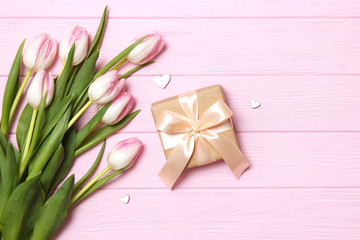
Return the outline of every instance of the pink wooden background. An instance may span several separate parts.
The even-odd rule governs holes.
[[[1,1],[0,12],[0,87],[3,91],[13,57],[23,37],[30,40],[39,33],[46,32],[60,41],[65,32],[75,24],[82,25],[94,36],[104,5],[109,4],[109,19],[99,63],[99,67],[127,45],[131,38],[146,30],[160,30],[168,45],[155,64],[128,79],[127,86],[137,99],[137,107],[142,109],[141,114],[122,131],[109,139],[106,151],[119,140],[132,136],[142,138],[146,149],[138,162],[131,170],[91,196],[72,211],[56,239],[274,239],[358,240],[360,236],[360,0],[354,0],[242,0],[216,1],[212,0],[100,1],[41,0],[23,1]],[[235,114],[234,121],[241,147],[252,165],[238,182],[223,161],[184,172],[174,191],[169,191],[156,175],[165,161],[150,111],[150,103],[186,91],[218,83],[222,85],[229,104]],[[100,146],[77,159],[72,171],[79,179],[91,164]],[[169,72],[173,79],[164,91],[152,83],[153,76]],[[260,108],[251,110],[250,101],[253,97],[262,103]],[[128,193],[131,199],[128,205],[121,203],[119,198]],[[95,107],[86,112],[82,124],[94,114]],[[51,70],[58,74],[61,65],[59,60]],[[100,168],[106,165],[105,157]]]

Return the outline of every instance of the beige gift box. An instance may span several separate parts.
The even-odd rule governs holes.
[[[226,102],[222,89],[220,85],[212,86],[196,90],[197,95],[198,99],[198,104],[199,116],[201,116],[208,108],[219,100]],[[167,110],[175,112],[180,114],[185,115],[185,113],[180,104],[178,100],[178,96],[175,96],[153,103],[151,107],[152,112],[155,123],[156,123],[160,115],[163,110]],[[224,136],[239,148],[239,146],[234,129],[233,128],[231,120],[230,119],[221,125],[230,126],[228,130],[223,131],[217,134]],[[163,141],[161,132],[158,131],[164,151],[167,160],[175,147],[169,147],[167,143]],[[189,168],[198,166],[197,161],[197,154],[196,147],[193,154],[185,168]],[[216,160],[221,160],[222,158],[218,152],[209,144],[207,144],[210,150],[214,155]],[[194,94],[194,91],[187,93],[181,96]]]

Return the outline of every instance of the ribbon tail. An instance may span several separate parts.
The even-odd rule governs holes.
[[[237,179],[239,179],[243,172],[249,167],[249,163],[240,149],[224,136],[214,133],[216,132],[211,131],[211,137],[206,138],[209,142],[217,151],[222,157],[223,159],[230,168]],[[210,132],[209,130],[206,132]]]
[[[197,159],[196,160],[198,166],[203,165],[212,162],[216,161],[216,158],[211,150],[210,152],[209,149],[208,145],[205,140],[200,134],[197,139],[195,147],[196,149],[196,155]]]
[[[165,183],[169,189],[171,189],[182,172],[185,168],[192,155],[194,151],[194,146],[195,142],[193,137],[185,136],[176,147],[175,147],[170,156],[160,171],[158,175]]]

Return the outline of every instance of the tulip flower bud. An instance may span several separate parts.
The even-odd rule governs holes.
[[[84,60],[87,54],[88,46],[88,35],[87,31],[83,28],[76,26],[68,32],[64,37],[61,42],[59,48],[59,56],[63,63],[65,63],[68,56],[68,54],[73,44],[75,43],[75,48],[72,62],[72,66],[78,65],[80,63]]]
[[[119,80],[119,76],[117,72],[118,71],[113,70],[106,73],[95,80],[90,86],[88,91],[88,95],[91,102],[96,103],[102,105],[106,104],[111,101],[117,96],[124,86],[125,84],[125,79],[123,79]]]
[[[53,98],[54,92],[54,81],[51,72],[45,72],[45,70],[41,69],[36,73],[28,89],[27,94],[27,100],[30,105],[35,109],[39,109],[42,99],[46,91],[47,91],[46,99],[45,102],[45,106],[48,106],[51,102]]]
[[[109,168],[113,170],[118,170],[126,167],[135,161],[138,156],[139,156],[141,152],[143,147],[142,142],[138,139],[134,137],[133,138],[129,138],[120,142],[113,147],[110,152],[107,159],[108,165]]]
[[[113,101],[103,116],[101,121],[105,124],[110,125],[116,124],[118,122],[128,114],[133,107],[134,105],[134,99],[132,95],[126,92],[122,93],[120,93]]]
[[[57,45],[56,40],[51,39],[48,34],[44,33],[35,38],[29,45],[24,52],[23,58],[23,62],[28,71],[33,72],[37,72],[40,68],[46,70],[52,63],[56,55],[57,51]]]
[[[148,37],[145,39],[138,45],[128,54],[127,59],[130,62],[134,64],[139,65],[143,64],[149,61],[154,57],[161,51],[165,44],[160,35],[156,32],[155,33],[151,33],[147,34],[135,39],[135,41],[137,41],[146,36]]]

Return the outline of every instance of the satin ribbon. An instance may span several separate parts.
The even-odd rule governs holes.
[[[175,147],[159,174],[159,177],[163,179],[167,186],[171,189],[192,156],[196,147],[196,160],[198,165],[202,165],[217,160],[209,147],[209,143],[215,149],[231,169],[235,176],[239,178],[245,169],[250,165],[238,147],[225,137],[217,133],[233,128],[229,120],[233,114],[230,109],[222,99],[211,105],[199,118],[198,101],[197,95],[195,91],[193,94],[178,97],[180,105],[185,113],[185,115],[166,110],[161,111],[155,127],[160,131],[160,133],[164,147],[175,140]]]

